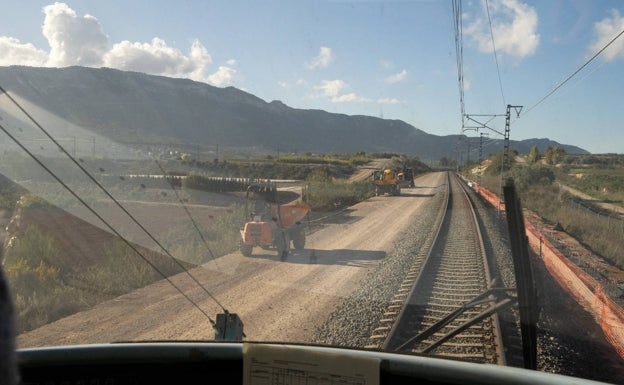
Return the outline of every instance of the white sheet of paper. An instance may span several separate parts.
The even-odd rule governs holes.
[[[248,344],[243,344],[243,385],[379,385],[380,360],[376,358],[362,357],[357,357],[329,352],[306,350],[292,346]]]

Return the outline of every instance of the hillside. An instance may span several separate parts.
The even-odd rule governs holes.
[[[438,136],[429,134],[402,121],[360,115],[352,116],[317,110],[294,109],[279,101],[266,102],[253,95],[232,87],[219,88],[186,79],[177,79],[104,68],[98,69],[82,67],[52,68],[12,67],[0,67],[0,85],[11,93],[16,95],[70,123],[107,138],[129,144],[165,144],[192,147],[252,147],[291,152],[395,152],[435,159],[443,157],[455,158],[454,149],[461,135]],[[581,148],[557,143],[545,139],[511,142],[511,148],[527,154],[531,146],[559,145],[569,153],[585,153]],[[503,146],[495,143],[487,148],[499,149]],[[68,136],[59,131],[58,136]]]

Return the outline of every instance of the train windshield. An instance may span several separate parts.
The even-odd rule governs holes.
[[[390,352],[513,367],[613,383],[624,383],[624,155],[621,107],[624,85],[624,4],[616,0],[354,1],[63,1],[2,2],[4,20],[0,25],[0,209],[3,274],[8,282],[18,349],[145,341],[276,342]]]

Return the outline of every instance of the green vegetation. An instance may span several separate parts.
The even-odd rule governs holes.
[[[334,159],[332,160],[328,159],[324,162],[309,163],[304,161],[306,159],[298,159],[298,162],[289,162],[280,160],[268,159],[260,161],[241,161],[203,162],[194,162],[189,172],[204,176],[210,177],[215,176],[220,177],[249,178],[276,179],[293,179],[302,180],[307,178],[311,173],[320,169],[325,170],[335,177],[341,177],[351,173],[356,169],[347,161]]]
[[[537,146],[532,146],[534,147],[531,147],[530,151],[527,157],[527,159],[528,163],[532,165],[537,163],[540,159],[540,155]]]
[[[567,155],[556,148],[548,151],[548,156],[541,157],[533,151],[527,154],[527,164],[516,164],[503,176],[513,178],[524,207],[534,212],[551,224],[559,223],[565,231],[618,267],[624,268],[624,221],[613,214],[599,207],[596,202],[608,202],[622,206],[624,199],[624,155]],[[501,180],[500,165],[494,159],[481,179],[481,184],[496,194],[500,194]],[[597,200],[593,202],[575,197],[555,182],[577,189]]]
[[[14,239],[5,256],[4,265],[16,308],[18,332],[27,331],[79,311],[87,309],[99,303],[161,279],[161,275],[124,243],[120,240],[111,245],[106,254],[106,258],[78,274],[61,265],[61,251],[54,237],[43,232],[35,226],[29,226],[21,237]],[[167,275],[181,271],[172,261],[166,262],[161,261],[154,264]],[[145,257],[152,259],[153,254],[145,250]]]
[[[561,148],[557,146],[553,147],[549,146],[547,146],[544,152],[544,153],[543,157],[545,162],[550,165],[555,165],[561,162],[566,154],[565,152],[566,151]]]
[[[31,329],[49,322],[77,310],[72,299],[76,299],[74,290],[63,282],[61,273],[54,263],[60,252],[51,236],[44,234],[35,227],[31,227],[19,238],[14,240],[5,258],[4,265],[9,283],[13,294],[19,328],[18,332]]]
[[[502,163],[503,163],[503,150],[492,155],[490,158],[491,163],[487,168],[485,172],[486,174],[495,175],[500,175]],[[512,151],[509,157],[509,165],[512,169],[515,163],[515,157],[516,153]]]
[[[555,173],[551,167],[540,165],[532,165],[534,166],[516,167],[511,169],[507,175],[514,179],[515,186],[521,191],[525,191],[534,186],[549,186],[555,181]]]
[[[354,154],[340,155],[336,154],[318,155],[308,153],[304,155],[288,155],[282,156],[276,161],[282,163],[307,164],[314,164],[337,165],[356,167],[367,163],[372,159],[371,156],[363,152],[359,152]]]
[[[120,239],[113,242],[108,248],[104,260],[94,266],[88,268],[85,273],[78,276],[69,276],[68,280],[76,290],[88,290],[94,295],[98,295],[97,302],[118,296],[147,285],[162,278],[161,274],[146,262],[143,258],[147,258],[158,270],[166,275],[176,272],[183,271],[175,265],[173,261],[158,261],[153,258],[153,254],[146,250],[142,250],[143,257],[140,256]]]
[[[0,176],[0,210],[13,210],[19,198],[20,194],[17,187],[7,178],[1,175]]]
[[[306,181],[306,186],[304,200],[311,207],[313,211],[331,211],[341,207],[352,205],[369,198],[375,193],[371,181],[356,182],[350,183],[344,180],[334,180],[327,174],[322,172],[318,172],[311,175]]]
[[[19,194],[16,193],[11,191],[4,190],[0,190],[0,209],[4,209],[11,210],[14,208],[16,203],[19,198]]]
[[[178,259],[197,265],[205,263],[217,257],[234,251],[238,249],[240,241],[240,231],[245,215],[244,204],[239,204],[228,207],[224,213],[215,218],[213,222],[208,225],[198,224],[198,228],[202,235],[200,236],[190,220],[172,227],[163,237],[162,243],[169,251],[174,256]]]
[[[571,169],[567,174],[563,169],[559,176],[563,183],[595,198],[601,201],[612,203],[624,207],[624,167],[612,166],[605,166],[601,167],[591,166],[593,167]]]

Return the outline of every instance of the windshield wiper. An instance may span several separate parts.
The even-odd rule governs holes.
[[[506,296],[483,310],[478,314],[447,333],[439,339],[420,351],[420,353],[427,353],[471,326],[494,314],[511,306],[516,303],[516,299],[506,295],[506,292],[515,290],[511,288],[490,288],[456,309],[419,334],[409,339],[395,350],[400,350],[413,343],[419,343],[425,340],[457,318],[466,311],[492,301],[489,297],[496,293],[502,293]]]
[[[528,240],[526,235],[521,204],[515,190],[513,179],[508,178],[503,188],[506,214],[515,274],[520,318],[520,324],[524,364],[525,369],[537,370],[537,340],[536,325],[539,313],[528,250]]]

